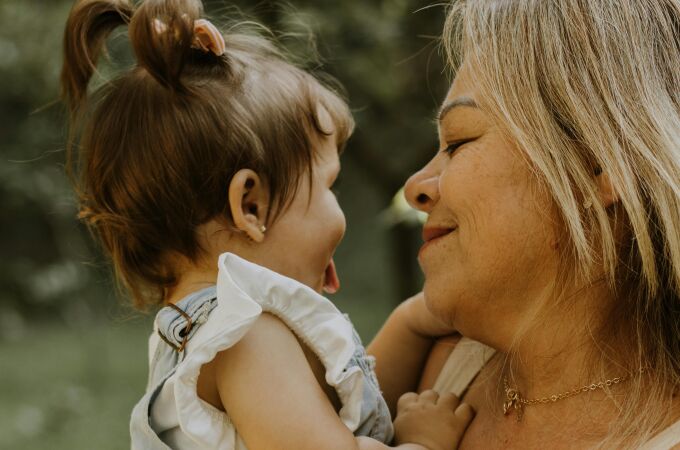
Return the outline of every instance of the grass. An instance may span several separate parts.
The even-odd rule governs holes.
[[[98,327],[93,326],[76,329],[61,327],[30,327],[18,341],[0,343],[3,366],[0,376],[0,396],[3,406],[0,410],[0,448],[29,450],[34,449],[76,449],[96,448],[100,450],[129,448],[128,419],[132,407],[144,390],[146,374],[146,339],[149,328],[149,322],[137,321]]]
[[[147,339],[152,325],[148,318],[68,328],[64,326],[32,326],[24,330],[21,335],[11,340],[0,341],[1,368],[0,375],[0,449],[48,449],[52,450],[93,449],[104,450],[129,448],[128,422],[131,410],[144,391],[147,373]],[[339,300],[338,307],[350,315],[360,333],[366,340],[373,336],[389,311],[389,304],[374,303],[368,307],[360,302]]]

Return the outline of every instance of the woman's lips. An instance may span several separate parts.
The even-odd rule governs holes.
[[[432,240],[445,235],[456,229],[456,227],[424,227],[423,229],[422,236],[424,242],[426,243]]]
[[[427,247],[436,242],[443,237],[449,234],[457,229],[457,225],[453,227],[424,227],[423,229],[422,236],[424,243],[419,252],[419,256]]]

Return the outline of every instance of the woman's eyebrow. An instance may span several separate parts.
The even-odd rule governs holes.
[[[438,117],[439,122],[442,122],[445,116],[452,110],[457,107],[467,107],[478,108],[478,106],[472,98],[468,97],[459,97],[444,104],[443,104],[439,112]]]

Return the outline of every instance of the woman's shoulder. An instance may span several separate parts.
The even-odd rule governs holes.
[[[641,450],[680,450],[680,420],[677,421],[666,428],[656,435],[641,448]]]

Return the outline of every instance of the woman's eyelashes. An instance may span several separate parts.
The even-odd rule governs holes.
[[[476,139],[462,139],[464,140],[459,140],[449,143],[447,147],[441,151],[443,152],[450,156],[451,156],[462,146]]]

